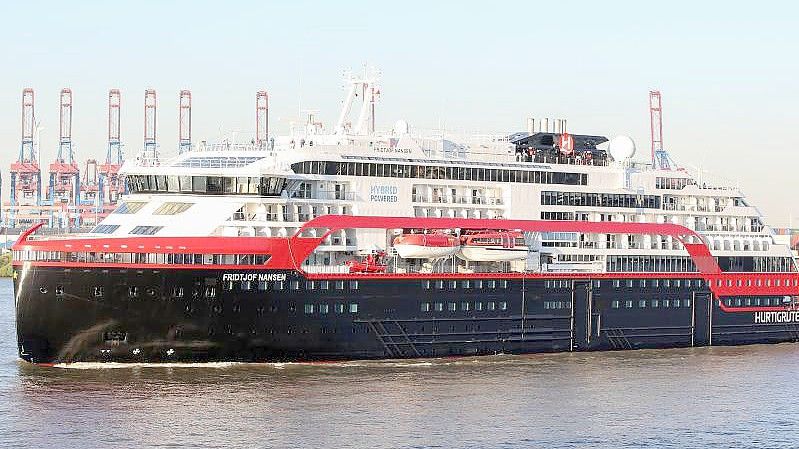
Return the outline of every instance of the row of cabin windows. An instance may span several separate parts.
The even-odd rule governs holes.
[[[508,280],[484,280],[478,279],[476,280],[452,280],[448,281],[440,280],[433,281],[429,280],[422,281],[422,287],[425,289],[444,289],[446,288],[451,290],[459,288],[464,289],[481,289],[485,288],[489,289],[504,288],[502,289],[508,288]]]
[[[220,254],[142,253],[78,252],[39,251],[24,250],[14,251],[13,256],[16,261],[66,262],[106,263],[129,264],[174,264],[215,265],[264,265],[270,260],[270,255],[262,254]]]
[[[703,283],[709,286],[709,281],[704,281],[700,279],[641,279],[637,280],[629,279],[625,281],[617,279],[613,281],[613,288],[620,288],[623,286],[630,288],[636,287],[645,288],[648,286],[655,288],[697,288],[702,287]]]
[[[613,288],[620,288],[624,286],[631,288],[636,286],[642,288],[650,287],[659,288],[696,288],[701,287],[704,281],[700,279],[648,279],[630,279],[624,280],[617,279],[612,280]],[[558,288],[571,288],[572,280],[545,280],[545,288],[557,289]],[[601,288],[603,284],[603,280],[593,280],[592,284],[594,288]]]
[[[778,306],[791,303],[791,297],[745,297],[725,298],[723,301],[726,306],[731,307],[773,306]]]
[[[129,175],[125,176],[128,193],[178,193],[201,194],[249,195],[272,196],[279,196],[285,188],[286,179],[282,177],[234,177],[212,176],[184,176],[162,175]],[[115,213],[136,213],[134,212],[123,212],[115,211]]]
[[[653,299],[649,300],[641,299],[636,301],[632,300],[626,300],[622,303],[620,300],[613,300],[611,303],[611,307],[615,309],[623,308],[633,308],[637,306],[637,308],[685,308],[691,307],[691,299]]]
[[[507,310],[508,306],[506,301],[494,302],[496,301],[491,301],[484,303],[480,301],[471,302],[467,301],[463,301],[459,303],[453,302],[436,302],[432,303],[428,302],[422,302],[419,309],[423,312],[444,312],[446,303],[446,311],[450,312],[463,311],[484,311]]]
[[[541,191],[541,205],[571,206],[576,207],[582,206],[605,207],[636,208],[646,208],[659,209],[661,206],[661,197],[656,195],[630,194],[619,194],[572,192],[549,191]]]
[[[606,264],[608,272],[697,272],[696,266],[690,256],[613,256],[607,256]]]
[[[461,167],[437,165],[433,166],[411,165],[386,163],[317,161],[306,161],[292,164],[291,167],[295,174],[310,174],[340,176],[360,176],[431,179],[500,182],[547,184],[588,185],[588,175],[583,173],[517,170],[477,167]]]
[[[331,309],[329,304],[304,304],[304,310],[305,314],[311,314],[315,313],[324,314],[328,314]],[[351,303],[347,304],[339,303],[334,304],[332,309],[338,314],[342,314],[346,311],[350,313],[357,313],[359,308],[357,303]]]
[[[799,279],[780,279],[778,278],[774,279],[766,278],[764,279],[759,278],[755,279],[738,279],[734,280],[730,279],[725,280],[719,279],[716,280],[716,286],[720,287],[724,286],[729,287],[764,287],[762,286],[769,287],[773,286],[775,287],[779,287],[783,286],[788,287],[792,286],[795,287],[799,286]]]
[[[346,288],[353,290],[360,288],[358,280],[346,281],[341,280],[331,281],[326,280],[318,281],[306,281],[303,283],[297,280],[292,280],[287,282],[281,281],[267,282],[269,281],[247,281],[238,282],[226,281],[222,284],[224,290],[254,291],[255,290],[263,291],[270,290],[283,290],[287,289],[294,290],[298,290],[302,289],[307,290],[343,290]]]
[[[543,306],[545,310],[571,309],[572,303],[569,301],[544,301]]]
[[[656,181],[655,185],[656,189],[669,189],[678,190],[683,188],[689,185],[696,185],[696,181],[692,179],[688,178],[676,178],[656,177]]]

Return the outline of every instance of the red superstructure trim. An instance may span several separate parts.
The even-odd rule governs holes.
[[[187,265],[17,261],[13,265],[53,266],[74,268],[185,269],[278,269],[300,271],[310,279],[472,279],[490,278],[499,279],[545,279],[568,278],[594,279],[667,278],[704,279],[716,298],[731,296],[764,296],[799,295],[799,273],[723,273],[711,252],[699,234],[685,227],[673,224],[531,220],[389,217],[326,215],[309,220],[292,237],[229,237],[215,236],[193,237],[90,237],[31,240],[30,236],[42,225],[36,225],[21,235],[12,248],[16,251],[35,251],[120,253],[139,253],[269,254],[271,259],[263,266],[219,265],[185,264]],[[390,274],[384,273],[306,274],[301,268],[302,262],[333,232],[349,228],[372,229],[495,229],[540,232],[563,232],[623,234],[645,234],[671,236],[681,242],[697,268],[699,273],[510,273]],[[730,308],[720,302],[720,309],[729,312],[780,311],[786,307],[766,307]],[[305,231],[319,228],[326,229],[320,237],[302,237]]]

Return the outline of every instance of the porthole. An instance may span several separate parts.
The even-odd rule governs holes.
[[[151,297],[152,297],[156,296],[156,292],[157,293],[155,288],[154,288],[151,287],[146,289],[146,294]]]
[[[49,290],[45,287],[40,287],[39,291],[40,291],[41,294],[46,294],[48,291]]]

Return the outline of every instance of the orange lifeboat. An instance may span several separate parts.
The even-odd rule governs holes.
[[[457,237],[439,232],[426,234],[421,233],[415,234],[402,234],[394,239],[393,246],[401,258],[410,259],[436,259],[450,257],[456,254],[459,248],[459,242]]]
[[[529,250],[522,233],[517,231],[501,231],[488,230],[484,231],[471,231],[461,236],[461,245],[458,253],[458,257],[466,261],[485,262],[523,260],[527,257]]]

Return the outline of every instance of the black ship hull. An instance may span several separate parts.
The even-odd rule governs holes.
[[[109,269],[21,266],[15,281],[19,357],[34,363],[114,361],[131,362],[224,361],[266,362],[431,357],[512,353],[637,349],[783,342],[799,340],[798,313],[788,311],[758,316],[758,312],[725,312],[701,279],[664,275],[658,279],[616,278],[510,278],[451,279],[447,278],[347,276],[310,279],[295,271],[246,271],[234,273],[210,269]]]

